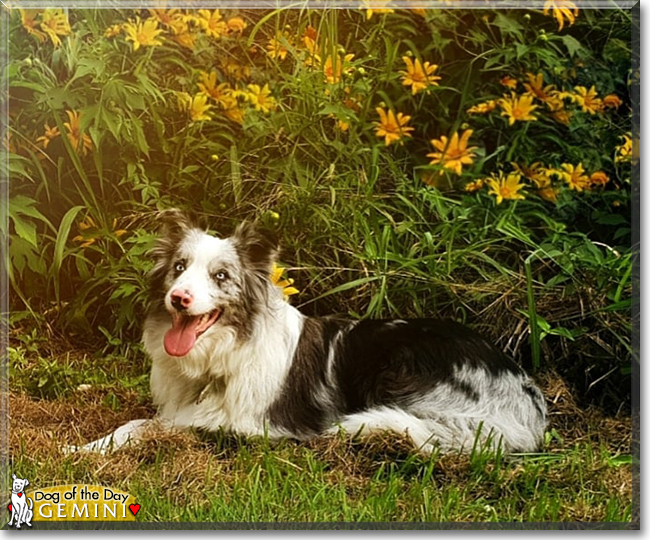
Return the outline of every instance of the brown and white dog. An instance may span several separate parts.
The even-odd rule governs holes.
[[[475,444],[499,446],[506,452],[533,452],[542,445],[546,423],[546,405],[542,393],[520,367],[481,336],[461,324],[447,320],[354,320],[306,317],[288,303],[269,277],[279,249],[274,239],[244,223],[227,239],[208,234],[176,211],[166,212],[164,233],[153,253],[156,263],[151,275],[151,303],[144,327],[143,343],[152,360],[151,389],[161,422],[173,428],[226,429],[240,434],[305,439],[343,429],[355,435],[387,430],[407,435],[421,452],[429,452],[433,449],[469,451]],[[81,448],[104,452],[138,438],[148,423],[142,419],[129,423],[110,435]]]

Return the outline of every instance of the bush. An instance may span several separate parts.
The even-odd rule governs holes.
[[[242,218],[260,221],[282,233],[283,256],[300,291],[296,302],[308,314],[340,312],[356,317],[448,316],[474,325],[530,368],[555,367],[586,391],[598,388],[601,402],[625,399],[634,352],[631,343],[631,271],[639,246],[632,246],[631,166],[639,161],[631,132],[631,89],[640,75],[631,69],[631,12],[623,10],[381,10],[69,10],[11,10],[9,14],[9,61],[2,75],[9,88],[9,123],[3,145],[10,186],[8,263],[15,322],[26,317],[76,336],[117,342],[136,339],[145,299],[146,252],[152,245],[156,211],[171,207],[186,208],[204,217],[216,233],[227,235]]]

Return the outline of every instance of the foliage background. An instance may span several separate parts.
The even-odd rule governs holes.
[[[640,75],[632,69],[631,12],[619,9],[571,11],[560,20],[537,9],[390,9],[209,11],[187,10],[10,10],[8,63],[1,76],[9,114],[2,152],[10,192],[7,264],[11,283],[11,324],[20,350],[47,335],[90,350],[128,355],[146,364],[138,345],[156,211],[175,206],[195,212],[218,234],[228,234],[241,219],[255,220],[281,233],[283,262],[301,292],[290,300],[308,314],[346,313],[354,317],[452,317],[485,332],[528,369],[554,369],[569,379],[581,397],[615,411],[629,402],[631,362],[638,361],[631,345],[631,274],[638,247],[631,244],[631,166],[639,161],[632,151],[630,91]],[[526,94],[531,74],[563,94],[555,111],[545,99],[534,97],[533,120],[510,120],[500,100]],[[472,156],[455,172],[427,156],[437,140],[471,130]],[[34,392],[65,391],[66,371],[44,359],[34,370]],[[405,57],[438,66],[424,88],[416,93],[404,83]],[[389,145],[378,134],[378,107],[411,117]],[[545,177],[519,175],[514,200],[494,178],[516,172],[513,162],[524,168],[539,162]],[[584,167],[586,180],[568,180],[563,164]],[[591,108],[575,97],[593,86],[598,95]],[[487,114],[468,113],[469,108],[493,101]],[[621,101],[607,108],[601,99],[614,95]],[[564,123],[553,116],[558,107],[569,117]],[[496,191],[506,197],[497,205]]]

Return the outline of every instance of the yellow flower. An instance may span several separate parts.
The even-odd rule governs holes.
[[[201,9],[197,11],[199,16],[197,19],[198,24],[203,28],[208,36],[218,38],[222,36],[227,30],[227,24],[222,19],[222,17],[218,9],[211,12],[209,10]]]
[[[256,110],[266,113],[268,113],[276,109],[277,105],[275,100],[271,95],[268,83],[264,87],[260,88],[260,86],[255,84],[248,84],[248,92],[246,95],[248,101],[254,106]]]
[[[180,14],[176,14],[172,17],[166,18],[166,25],[170,28],[172,36],[171,37],[173,41],[186,48],[193,50],[197,36],[197,33],[192,31],[190,27],[190,22],[194,20],[188,16],[184,16]]]
[[[343,120],[338,119],[335,125],[336,125],[337,129],[338,129],[343,132],[347,132],[349,128],[349,123]]]
[[[631,134],[624,134],[622,137],[624,143],[616,147],[615,163],[631,161],[633,152],[633,148]]]
[[[483,188],[485,183],[484,179],[477,179],[479,180],[472,181],[465,185],[464,190],[468,192],[474,192],[479,190]]]
[[[538,190],[537,193],[541,198],[553,203],[557,202],[559,190],[551,186],[549,186]]]
[[[601,111],[603,107],[603,103],[601,99],[596,97],[597,93],[594,85],[588,90],[582,86],[576,86],[575,89],[576,93],[573,95],[576,101],[583,111],[593,115],[594,114]]]
[[[84,155],[93,148],[91,138],[86,134],[82,134],[80,122],[81,122],[81,114],[75,111],[67,110],[66,113],[69,119],[69,121],[63,124],[67,131],[67,136],[72,146],[77,152],[81,151]]]
[[[515,170],[516,173],[532,181],[536,186],[536,187],[541,189],[550,186],[551,182],[549,171],[549,169],[543,167],[541,163],[537,162],[527,166],[513,162],[511,164]]]
[[[568,126],[573,113],[568,111],[565,109],[564,98],[569,96],[572,100],[574,95],[555,91],[551,93],[546,101],[546,105],[551,112],[552,117],[557,121]]]
[[[606,108],[613,108],[617,109],[622,104],[622,100],[615,94],[610,94],[605,96],[602,101],[602,105]]]
[[[103,236],[114,236],[119,238],[128,232],[126,229],[117,229],[117,218],[113,219],[112,225],[110,228],[102,224],[98,225],[89,214],[77,225],[81,234],[74,237],[73,241],[81,243],[80,247],[84,248],[93,244]]]
[[[432,75],[438,67],[438,65],[432,65],[428,62],[421,63],[419,59],[412,60],[407,55],[402,58],[406,65],[406,71],[398,71],[402,76],[402,84],[405,86],[411,86],[412,96],[432,85],[438,86],[436,81],[442,78]]]
[[[177,93],[179,109],[189,111],[190,117],[192,121],[204,121],[212,119],[206,112],[213,106],[207,103],[208,95],[201,93],[191,96],[184,92],[179,92]]]
[[[281,279],[285,269],[278,266],[274,263],[271,275],[270,276],[271,281],[276,287],[282,288],[284,297],[286,299],[290,296],[299,293],[299,290],[292,286],[295,281],[291,278]]]
[[[37,29],[37,25],[40,24],[35,20],[42,12],[44,10],[36,9],[19,9],[19,11],[23,28],[30,34],[37,38],[38,41],[42,43],[47,37],[45,33]]]
[[[491,112],[495,110],[498,104],[496,100],[489,100],[489,101],[477,104],[466,110],[467,114],[486,114]]]
[[[521,200],[526,198],[522,193],[518,192],[525,187],[521,182],[521,176],[516,173],[511,173],[506,176],[500,171],[498,175],[492,174],[491,177],[485,180],[489,187],[489,194],[495,195],[497,204],[501,204],[502,200]]]
[[[235,61],[227,57],[223,56],[220,60],[221,66],[226,73],[228,75],[239,81],[246,79],[250,77],[250,68],[251,67],[239,64]]]
[[[104,33],[104,37],[109,38],[109,39],[117,36],[118,35],[122,32],[122,24],[113,24],[106,29]]]
[[[393,142],[399,141],[404,137],[411,137],[409,132],[415,129],[406,125],[412,117],[403,115],[403,113],[397,113],[397,115],[391,110],[385,111],[382,107],[377,107],[376,110],[380,117],[380,122],[372,122],[375,126],[375,132],[378,137],[384,137],[386,146],[388,146]]]
[[[507,75],[500,79],[500,83],[510,89],[515,90],[517,86],[518,82],[517,80]]]
[[[71,31],[67,16],[62,9],[46,9],[42,16],[41,28],[50,38],[55,47],[61,44],[60,36],[70,35]]]
[[[528,94],[530,94],[535,97],[544,102],[547,102],[551,97],[555,88],[555,85],[548,85],[544,88],[544,77],[542,73],[537,74],[537,76],[530,73],[526,73],[529,82],[524,84]]]
[[[525,94],[518,97],[513,93],[511,93],[511,98],[504,98],[499,101],[499,105],[503,110],[500,116],[508,116],[509,125],[513,125],[515,121],[535,121],[538,119],[531,112],[537,108],[537,106],[532,104],[533,98],[531,95]]]
[[[607,174],[601,171],[597,171],[592,173],[590,177],[590,184],[603,187],[608,183],[610,179]]]
[[[225,98],[231,93],[232,89],[228,83],[222,83],[217,85],[217,73],[213,70],[211,73],[201,72],[201,81],[203,82],[198,83],[198,88],[205,94],[225,107]]]
[[[429,164],[440,164],[445,168],[455,172],[457,174],[461,174],[463,165],[468,165],[473,163],[473,159],[475,156],[474,150],[478,147],[467,147],[470,138],[474,130],[467,129],[459,139],[458,132],[454,132],[450,140],[444,135],[438,140],[432,139],[431,144],[440,152],[433,152],[426,155],[432,159]]]
[[[235,16],[228,19],[227,24],[227,30],[229,34],[241,34],[247,26],[246,22],[240,16]]]
[[[375,13],[379,14],[382,13],[394,13],[394,9],[385,7],[390,4],[390,0],[362,0],[362,5],[359,9],[366,10],[366,14],[367,20],[370,20]]]
[[[290,45],[291,45],[290,37],[288,32],[284,32],[282,35],[278,33],[275,37],[270,39],[266,47],[269,57],[275,59],[285,60],[288,53],[289,52],[286,45],[283,43],[282,38]]]
[[[182,16],[179,9],[148,9],[150,15],[156,19],[160,23],[168,27],[172,25],[174,21],[179,20],[183,17]]]
[[[157,38],[162,31],[163,30],[158,28],[158,21],[152,18],[141,21],[139,17],[136,17],[135,23],[130,21],[122,26],[127,35],[126,41],[133,41],[133,52],[137,51],[142,46],[157,46],[163,43]]]
[[[586,189],[589,189],[590,185],[590,178],[586,175],[582,164],[575,165],[565,163],[560,166],[565,171],[561,172],[563,180],[569,184],[569,188],[576,191],[581,192]]]
[[[42,145],[43,149],[46,149],[49,144],[52,140],[60,135],[59,129],[55,126],[51,129],[47,123],[44,124],[45,131],[44,135],[37,138],[36,143]]]
[[[224,115],[229,119],[241,125],[243,122],[245,113],[243,109],[241,109],[238,102],[236,98],[231,94],[223,97],[222,104],[224,107]]]
[[[543,13],[548,16],[551,9],[553,9],[553,16],[557,21],[559,26],[559,30],[562,30],[564,25],[564,19],[566,18],[570,25],[573,25],[578,14],[578,8],[574,2],[567,0],[547,0],[544,5]]]
[[[353,58],[355,54],[346,54],[342,59],[341,56],[337,55],[335,60],[333,60],[333,56],[328,56],[324,62],[323,69],[326,80],[329,84],[336,84],[340,82],[342,75],[350,72],[352,68],[349,67],[349,63]]]

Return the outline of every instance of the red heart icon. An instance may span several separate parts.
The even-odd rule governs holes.
[[[12,505],[10,502],[7,507],[10,512],[12,512]]]
[[[23,495],[22,491],[21,493],[16,494],[18,495],[18,497],[22,497]]]
[[[136,516],[141,507],[139,504],[130,504],[129,508],[135,517]]]

